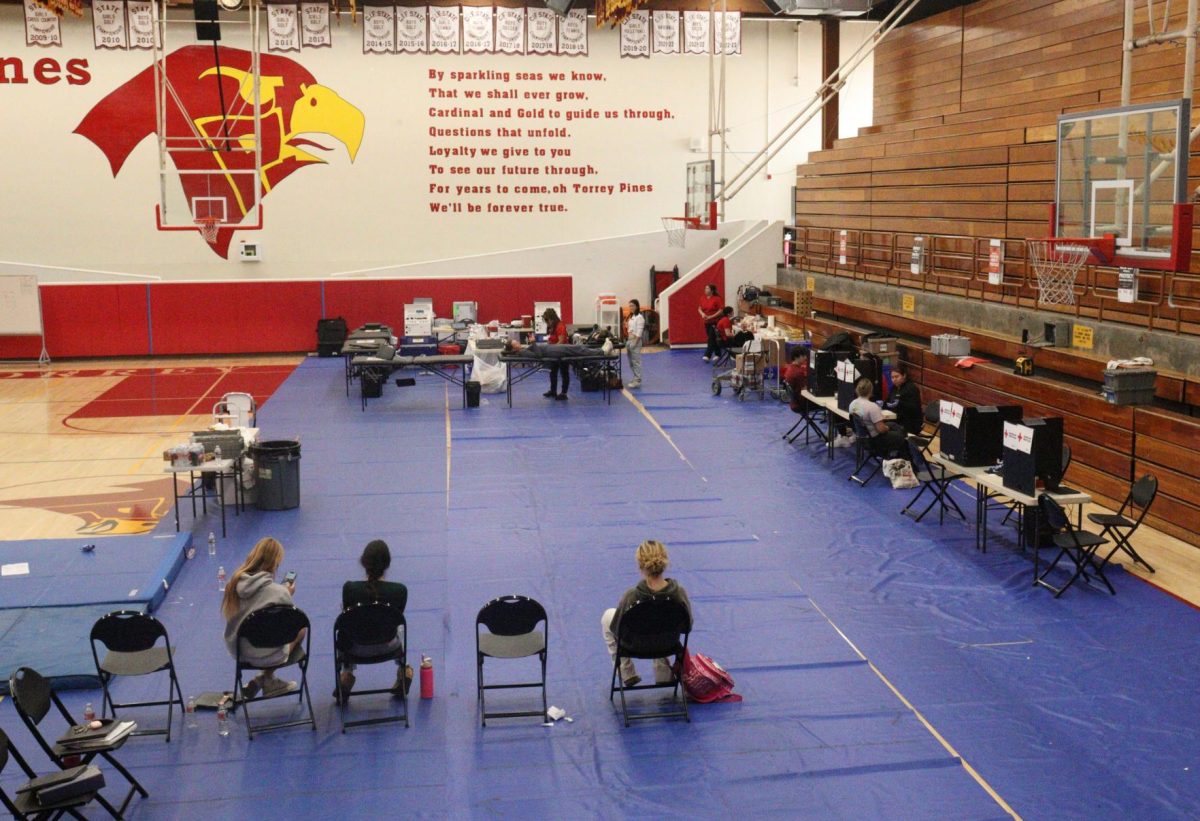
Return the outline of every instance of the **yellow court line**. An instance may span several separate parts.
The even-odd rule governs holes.
[[[676,452],[681,460],[700,476],[701,480],[707,483],[707,479],[686,456],[674,442],[670,436],[637,398],[632,395],[628,389],[622,387],[622,395],[631,402],[634,406],[666,440]]]
[[[232,370],[232,366],[220,366],[221,370],[216,379],[187,410],[186,412],[178,416],[174,422],[169,425],[169,430],[173,431],[180,427],[188,418],[196,415],[194,411],[210,390],[216,387]],[[154,452],[158,447],[151,442],[145,455],[127,471],[127,476],[140,472],[145,461],[153,456]]]
[[[982,776],[937,730],[923,715],[860,650],[810,596],[809,601],[817,611],[848,645],[861,660],[865,661],[874,673],[896,697],[918,720],[950,755],[958,759],[966,771],[998,805],[1001,809],[1017,821],[1021,821],[1021,817],[995,790]]]

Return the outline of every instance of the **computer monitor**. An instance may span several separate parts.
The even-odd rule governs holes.
[[[1004,424],[1003,443],[1003,486],[1031,496],[1035,495],[1039,480],[1044,489],[1053,490],[1058,489],[1063,473],[1063,418],[1028,418],[1021,420],[1020,424],[1008,423]]]
[[[1003,426],[1005,422],[1018,422],[1022,416],[1022,406],[966,406],[943,400],[940,409],[940,429],[941,451],[944,456],[964,467],[992,466],[1001,460],[1003,451]]]

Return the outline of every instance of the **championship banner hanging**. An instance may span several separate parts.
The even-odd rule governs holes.
[[[94,45],[95,49],[128,49],[128,44],[125,11],[125,4],[120,0],[94,0],[92,5],[93,19]]]
[[[620,25],[620,57],[650,57],[650,15],[648,11],[640,10],[631,13]]]
[[[723,35],[723,47],[725,55],[740,55],[742,51],[741,22],[741,12],[729,12],[724,14],[717,13],[715,17],[720,26],[720,30]]]
[[[391,6],[364,6],[363,11],[363,54],[384,53],[392,53],[395,49],[395,9]]]
[[[25,0],[24,6],[26,37],[26,46],[50,47],[62,45],[60,20],[56,14],[34,0]]]
[[[266,3],[268,22],[268,51],[274,52],[301,51],[298,7],[294,5],[286,5],[274,3]]]
[[[307,2],[300,5],[300,18],[302,41],[303,47],[311,48],[332,47],[332,41],[329,12],[330,8],[328,3],[322,2]]]
[[[460,52],[460,7],[429,7],[429,48],[431,52],[456,54]]]
[[[573,56],[578,55],[586,56],[588,52],[588,38],[587,13],[585,9],[573,9],[560,19],[558,29],[558,42],[560,54]]]
[[[653,52],[657,54],[679,54],[681,50],[681,37],[680,16],[677,11],[657,11],[653,11]]]
[[[711,38],[710,25],[710,12],[694,11],[684,11],[683,16],[684,42],[684,53],[695,54],[708,54]]]
[[[128,0],[126,7],[128,22],[130,45],[131,49],[148,50],[153,48],[156,42],[156,7],[153,0]]]
[[[514,8],[506,7],[497,7],[496,12],[495,39],[495,50],[500,53],[511,54],[525,54],[525,7]]]
[[[462,8],[462,15],[463,49],[464,53],[490,53],[494,51],[493,7],[467,6]]]
[[[528,7],[527,12],[527,25],[528,43],[527,50],[529,54],[557,54],[557,48],[556,13],[547,8],[536,8]]]
[[[418,6],[416,7],[397,7],[397,51],[401,53],[427,53],[429,44],[428,35],[428,6]]]

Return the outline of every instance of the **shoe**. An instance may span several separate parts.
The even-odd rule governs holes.
[[[555,399],[560,401],[569,399],[568,394],[564,392],[557,395]]]
[[[249,682],[242,685],[242,696],[243,700],[247,700],[255,698],[262,688],[262,675],[253,677]]]
[[[405,695],[409,692],[414,675],[413,669],[411,665],[407,665],[403,671],[398,670],[395,683],[391,690],[394,696],[401,697]]]
[[[544,393],[543,396],[545,398],[556,398],[557,395],[556,392],[551,390]]]
[[[706,355],[702,357],[703,361],[707,362],[711,362],[711,357],[707,355]]]
[[[341,690],[340,695],[344,698],[348,698],[356,682],[356,677],[349,671],[344,671],[340,674],[341,684]],[[339,690],[335,687],[333,694],[335,701],[339,700]]]
[[[626,387],[629,389],[635,389],[640,388],[641,383],[637,381],[629,383]]]
[[[642,681],[640,675],[635,674],[623,680],[624,687],[629,688],[633,687],[637,685]]]
[[[284,695],[295,691],[299,688],[296,681],[287,681],[272,677],[262,682],[262,693],[263,697],[274,697]]]

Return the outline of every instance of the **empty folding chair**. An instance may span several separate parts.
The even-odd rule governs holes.
[[[1042,494],[1038,499],[1038,509],[1053,533],[1053,541],[1059,551],[1055,558],[1037,578],[1037,583],[1053,591],[1056,599],[1080,577],[1088,581],[1094,576],[1102,581],[1112,595],[1115,590],[1104,574],[1102,566],[1095,561],[1097,550],[1102,544],[1107,544],[1108,540],[1096,534],[1075,528],[1059,503],[1050,494]],[[1044,580],[1056,567],[1063,557],[1068,557],[1074,566],[1074,572],[1065,584],[1056,588]]]
[[[57,742],[51,744],[42,733],[40,725],[52,706],[56,707],[66,723],[64,732],[77,724],[45,678],[31,668],[21,667],[8,680],[13,704],[19,716],[29,732],[50,759],[62,769],[71,758],[82,764],[89,764],[97,755],[109,762],[130,783],[130,788],[119,808],[115,808],[102,794],[96,794],[96,800],[115,818],[121,818],[135,793],[146,799],[148,792],[116,758],[113,753],[122,747],[129,736],[124,736],[111,743],[98,742],[85,749],[68,748]]]
[[[690,723],[686,697],[682,687],[680,662],[686,650],[691,627],[691,616],[686,606],[675,599],[652,596],[641,600],[619,615],[616,637],[617,641],[610,687],[610,702],[614,693],[619,692],[624,723],[627,728],[631,721],[681,716]],[[659,659],[673,656],[677,662],[671,666],[671,681],[626,686],[619,673],[623,659]],[[650,713],[630,713],[626,698],[627,691],[672,688],[672,695],[666,710]]]
[[[38,819],[57,819],[65,814],[78,819],[86,818],[76,811],[97,798],[99,788],[103,786],[103,776],[98,774],[99,781],[90,789],[57,799],[51,792],[57,788],[47,780],[52,779],[60,782],[73,774],[78,778],[85,767],[73,768],[39,778],[0,728],[0,775],[12,757],[29,780],[17,786],[11,796],[0,786],[0,803],[19,821]]]
[[[921,437],[910,435],[907,440],[911,462],[915,476],[921,485],[921,489],[900,513],[911,516],[918,522],[935,505],[939,505],[939,524],[943,523],[946,511],[949,507],[965,522],[965,516],[949,493],[951,483],[961,475],[950,471],[940,464],[932,464],[925,458],[925,450],[929,441]],[[912,511],[914,507],[927,491],[934,497],[919,514]]]
[[[259,732],[296,726],[311,725],[313,730],[317,730],[308,688],[307,673],[311,635],[309,619],[303,611],[292,605],[270,605],[249,614],[239,627],[236,642],[237,652],[235,672],[234,703],[243,707],[248,736],[252,740],[255,731]],[[248,704],[289,695],[291,691],[269,693],[264,691],[248,697],[241,682],[243,670],[276,670],[295,665],[299,668],[301,676],[297,693],[302,706],[307,700],[308,717],[256,725],[252,723]],[[304,630],[304,638],[284,661],[267,665],[245,657],[243,642],[261,650],[290,646],[300,635]]]
[[[923,452],[928,454],[933,441],[940,431],[940,400],[932,400],[926,404],[924,409],[922,430],[918,435],[926,442],[923,448]]]
[[[167,705],[168,709],[166,726],[162,729],[138,730],[135,735],[165,735],[166,741],[170,741],[174,705],[178,703],[182,715],[185,709],[181,690],[174,665],[169,637],[162,623],[152,616],[136,611],[115,611],[100,618],[93,626],[90,636],[91,649],[103,692],[101,717],[107,716],[110,710],[115,718],[118,708],[129,708]],[[110,688],[113,678],[120,676],[143,676],[165,671],[168,675],[168,699],[119,703],[114,700]],[[102,659],[97,651],[97,642],[104,647],[105,653]]]
[[[486,726],[487,718],[507,717],[540,716],[547,721],[546,671],[548,636],[548,618],[543,606],[533,598],[517,595],[509,595],[489,601],[478,613],[476,623],[477,669],[477,692],[482,725]],[[504,684],[484,684],[484,658],[513,659],[536,656],[540,659],[541,671],[540,681]],[[487,712],[485,698],[486,690],[541,687],[542,709],[530,711]],[[481,627],[486,628],[486,632],[480,632]]]
[[[251,394],[243,392],[231,392],[226,394],[214,405],[213,412],[214,421],[224,423],[230,427],[256,427],[256,402]]]
[[[856,414],[850,414],[850,419],[855,436],[856,462],[854,471],[848,478],[864,486],[879,472],[882,466],[882,460],[888,456],[884,451],[884,444],[882,436],[871,437],[863,420]],[[868,465],[873,465],[871,472],[865,476],[860,475]]]
[[[1141,558],[1129,541],[1131,536],[1138,528],[1155,500],[1158,490],[1158,479],[1152,474],[1146,474],[1133,483],[1126,498],[1117,512],[1113,514],[1095,513],[1088,514],[1089,521],[1102,527],[1100,536],[1113,539],[1114,546],[1103,559],[1102,565],[1107,563],[1118,550],[1124,551],[1135,562],[1142,565],[1151,573],[1155,572],[1154,568]]]
[[[398,690],[394,687],[345,691],[342,684],[341,673],[348,665],[371,665],[395,662],[398,670],[397,681],[403,682],[406,665],[407,637],[406,619],[401,611],[384,602],[357,605],[342,612],[335,621],[334,632],[336,698],[343,732],[349,727],[402,721],[409,727],[407,687],[402,684]],[[344,720],[350,697],[385,693],[398,697],[402,703],[402,715],[349,721]]]

